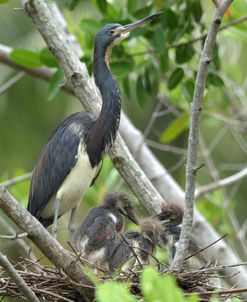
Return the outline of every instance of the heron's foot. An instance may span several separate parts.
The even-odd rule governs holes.
[[[24,232],[26,233],[17,233],[13,235],[0,235],[0,239],[15,240],[24,238],[28,236],[28,233]]]

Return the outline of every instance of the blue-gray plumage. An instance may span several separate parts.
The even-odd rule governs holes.
[[[53,223],[53,233],[56,238],[57,232],[57,219],[64,214],[71,210],[71,217],[69,225],[72,232],[74,228],[73,224],[77,207],[84,194],[99,174],[102,164],[102,159],[109,149],[115,140],[119,124],[121,108],[121,99],[119,87],[115,77],[113,77],[109,65],[109,58],[112,47],[127,37],[132,30],[139,27],[144,23],[155,18],[161,14],[154,14],[139,21],[123,26],[119,24],[109,24],[103,27],[96,35],[94,43],[93,70],[95,82],[102,96],[102,107],[98,118],[88,113],[76,113],[70,116],[62,122],[54,132],[44,147],[34,169],[31,184],[28,203],[28,210],[33,215],[46,227]]]
[[[120,235],[123,230],[124,223],[122,215],[126,216],[135,223],[137,223],[137,219],[134,212],[132,203],[127,194],[121,193],[113,193],[107,195],[104,201],[104,205],[99,207],[93,208],[86,216],[74,234],[73,244],[77,252],[81,254],[83,258],[101,267],[106,267],[106,259],[115,245],[120,239]]]

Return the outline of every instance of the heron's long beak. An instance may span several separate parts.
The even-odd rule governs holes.
[[[133,210],[128,208],[128,209],[125,208],[126,213],[120,209],[119,210],[121,213],[123,215],[129,219],[130,220],[137,225],[139,224],[138,221],[138,220]]]
[[[140,27],[143,24],[156,18],[162,14],[164,13],[162,12],[160,13],[155,13],[140,20],[126,25],[122,27],[120,31],[118,31],[122,34],[126,33],[130,33],[133,30]]]

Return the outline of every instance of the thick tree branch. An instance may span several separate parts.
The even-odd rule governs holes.
[[[34,302],[40,302],[40,301],[31,289],[23,279],[18,273],[13,266],[9,261],[7,257],[0,252],[0,264],[9,275],[14,281],[19,289],[23,294],[26,297],[27,301]]]
[[[188,155],[186,169],[185,205],[185,208],[181,234],[176,251],[176,253],[172,264],[172,268],[177,268],[181,267],[185,259],[191,234],[193,220],[194,204],[194,199],[196,176],[197,166],[196,168],[197,157],[197,153],[199,138],[200,117],[202,109],[203,97],[206,79],[207,67],[212,60],[213,49],[215,44],[216,39],[223,16],[227,9],[229,7],[233,0],[225,0],[222,4],[216,7],[215,12],[203,49],[196,78],[195,87],[192,106],[192,110],[188,143]]]
[[[56,267],[61,269],[76,283],[75,287],[83,296],[85,300],[89,302],[93,300],[94,294],[93,288],[93,284],[91,283],[83,272],[82,268],[73,256],[60,245],[49,233],[26,209],[22,208],[18,202],[14,198],[4,187],[0,186],[0,207],[10,219],[11,219],[20,227],[29,234],[29,237],[35,244],[43,253]]]
[[[247,177],[247,167],[242,170],[230,176],[215,182],[202,186],[196,189],[195,194],[195,198],[197,198],[205,194],[214,190],[216,190],[234,183],[242,179],[243,178]]]

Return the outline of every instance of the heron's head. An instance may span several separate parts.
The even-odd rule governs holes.
[[[161,221],[164,226],[169,227],[174,227],[182,223],[183,217],[183,209],[177,204],[173,203],[169,203],[161,206],[161,212],[155,217],[157,218]]]
[[[157,219],[149,217],[142,220],[139,223],[140,230],[144,238],[145,238],[151,241],[152,243],[161,247],[165,246],[164,245],[162,238],[162,233],[163,235],[164,229],[162,223]]]
[[[116,24],[108,24],[106,25],[97,32],[96,36],[94,41],[95,49],[103,49],[108,55],[106,58],[107,60],[109,55],[111,48],[118,43],[129,36],[130,32],[137,28],[138,28],[143,24],[149,21],[154,19],[163,13],[156,13],[137,21],[126,25]]]
[[[120,213],[128,218],[133,222],[136,224],[138,224],[138,220],[135,214],[134,209],[133,203],[129,196],[127,194],[123,193],[114,192],[107,195],[104,200],[105,205],[116,208]]]

